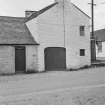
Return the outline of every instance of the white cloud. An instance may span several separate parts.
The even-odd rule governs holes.
[[[53,2],[55,1],[53,0],[0,0],[0,15],[11,16],[24,16],[24,11],[27,10],[35,10],[40,9],[47,5],[48,5]],[[96,29],[100,28],[105,27],[105,20],[104,22],[105,16],[105,4],[102,5],[103,2],[105,2],[105,0],[94,0],[97,5],[95,8],[95,29]],[[74,3],[79,7],[85,12],[89,15],[91,15],[91,6],[87,4],[91,2],[91,0],[70,0]]]
[[[48,5],[54,1],[52,0],[0,0],[0,10],[1,8],[0,13],[3,14],[11,16],[24,16],[24,11],[28,9],[29,10],[35,10],[40,9],[47,5]]]

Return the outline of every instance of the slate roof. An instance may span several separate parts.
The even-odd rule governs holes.
[[[96,41],[100,41],[104,42],[105,40],[105,29],[100,29],[102,30],[96,30],[94,33],[94,35],[96,39]]]
[[[37,17],[38,16],[51,8],[57,4],[59,3],[56,2],[52,4],[38,11],[35,11],[35,13],[33,13],[30,17],[26,19],[26,22],[32,20],[32,19]]]
[[[26,18],[14,17],[0,16],[0,45],[3,44],[20,44],[33,45],[31,44],[36,45],[34,44],[38,45],[37,44],[31,34],[25,23],[26,22],[32,19],[37,17],[38,16],[51,8],[57,4],[59,3],[57,2],[56,2],[52,4],[36,12],[36,10],[30,17]],[[80,10],[80,9],[73,4],[76,8]]]
[[[37,44],[34,40],[34,39],[31,34],[25,23],[26,18],[25,20],[25,18],[11,17],[4,16],[0,16],[0,44],[26,44],[28,45],[33,44]]]

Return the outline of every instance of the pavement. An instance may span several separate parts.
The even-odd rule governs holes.
[[[92,68],[84,70],[78,71],[72,71],[74,72],[66,71],[58,71],[43,73],[35,74],[23,75],[5,76],[1,76],[0,79],[0,102],[7,101],[9,101],[27,99],[36,95],[37,94],[44,94],[53,93],[71,90],[71,91],[76,90],[91,89],[105,87],[105,68],[103,67],[99,67],[101,68]],[[104,94],[104,89],[103,92]]]

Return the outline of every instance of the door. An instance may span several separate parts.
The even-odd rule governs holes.
[[[55,47],[53,48],[46,48],[44,54],[45,52],[45,69],[48,70],[61,70],[66,68],[66,49],[64,48]]]
[[[16,46],[15,49],[15,68],[16,72],[25,72],[26,66],[26,60],[25,51],[25,47],[23,46]]]

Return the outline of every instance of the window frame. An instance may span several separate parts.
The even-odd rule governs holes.
[[[79,28],[80,36],[85,36],[85,26],[83,25],[82,24]]]
[[[86,55],[85,52],[87,50],[83,49],[80,49],[80,56],[85,56]]]

